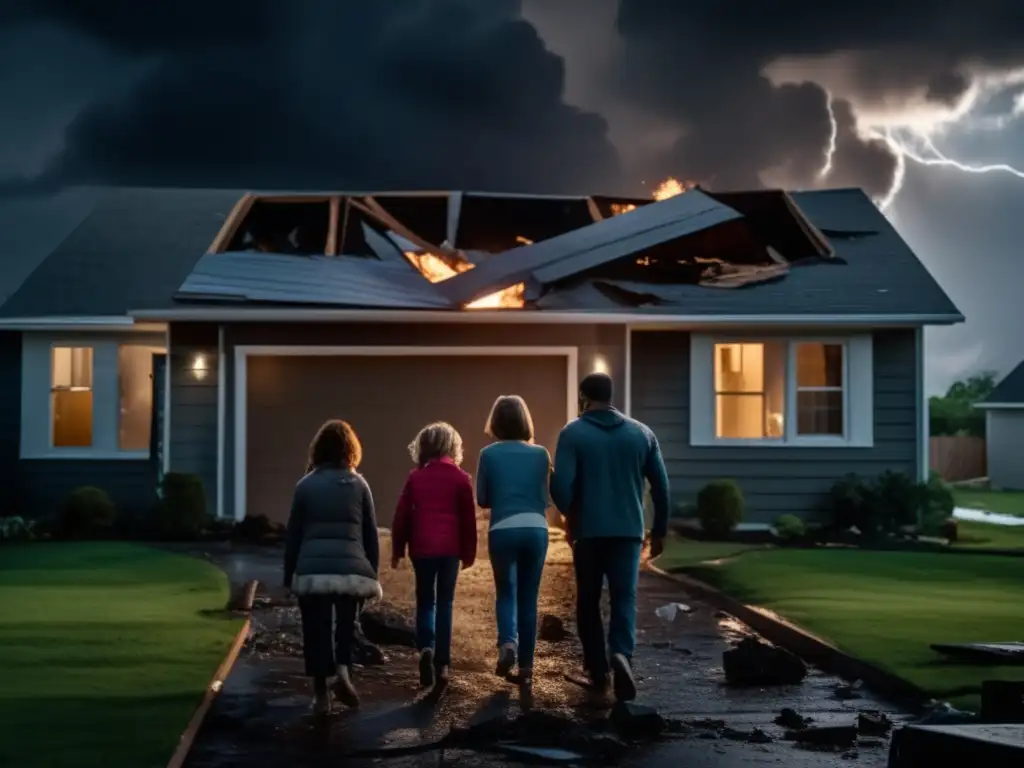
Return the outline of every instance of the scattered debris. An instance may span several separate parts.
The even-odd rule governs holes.
[[[703,730],[722,731],[726,726],[725,720],[706,718],[687,721],[687,724],[695,728]]]
[[[772,743],[773,739],[766,733],[762,729],[758,728],[748,731],[726,727],[720,731],[719,736],[723,739],[748,743],[761,744]]]
[[[675,602],[661,606],[655,610],[655,615],[670,622],[675,620],[680,613],[688,613],[692,611],[691,605]]]
[[[929,711],[914,723],[921,725],[949,725],[970,724],[978,722],[979,718],[976,714],[956,709],[947,702],[932,702],[928,709]]]
[[[1024,665],[1024,642],[991,642],[989,643],[943,644],[932,644],[930,649],[948,656],[976,663],[999,665]]]
[[[861,697],[860,691],[863,686],[861,681],[857,680],[849,684],[839,684],[835,686],[834,693],[835,697],[841,700],[848,700],[857,699]]]
[[[362,610],[359,621],[365,638],[375,645],[389,645],[416,648],[415,626],[412,620],[404,613],[387,602],[379,601]]]
[[[498,744],[498,750],[525,762],[532,761],[557,764],[572,764],[583,760],[583,755],[560,748],[526,746],[515,744]]]
[[[858,714],[857,727],[860,734],[870,736],[885,736],[891,731],[893,723],[884,713],[877,711],[864,711]]]
[[[793,709],[789,708],[783,708],[774,720],[774,723],[788,730],[802,730],[808,727],[813,722],[813,718],[802,716]]]
[[[849,748],[856,743],[858,734],[856,726],[826,726],[787,731],[785,736],[786,740],[794,741],[801,744],[824,747],[842,747]]]
[[[736,647],[723,653],[723,664],[726,681],[731,685],[748,686],[800,684],[808,674],[806,664],[797,656],[781,648],[768,645],[751,636],[740,641]]]
[[[543,641],[556,643],[561,642],[567,639],[569,635],[561,618],[550,614],[545,614],[540,617],[538,632],[538,638]]]
[[[872,738],[862,738],[858,740],[858,746],[864,748],[883,748],[887,745],[885,740]]]
[[[254,580],[250,581],[232,588],[230,597],[227,608],[232,611],[249,612],[253,610],[258,585],[258,581]]]
[[[655,708],[638,704],[625,702],[617,702],[609,715],[609,722],[622,737],[632,740],[644,740],[656,738],[666,729],[666,722]]]

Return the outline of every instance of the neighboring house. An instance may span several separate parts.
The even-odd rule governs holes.
[[[871,476],[889,468],[924,478],[928,468],[922,327],[963,321],[961,314],[872,202],[860,190],[716,194],[696,190],[662,201],[459,193],[253,194],[235,191],[120,189],[97,192],[93,204],[47,255],[2,254],[28,273],[0,305],[0,474],[5,512],[49,516],[72,488],[86,483],[105,488],[125,512],[148,513],[160,471],[196,472],[205,482],[211,510],[225,519],[261,514],[283,522],[314,430],[328,417],[346,418],[357,428],[365,447],[363,470],[372,485],[382,526],[389,524],[409,463],[406,446],[420,426],[437,418],[454,422],[466,441],[466,468],[473,473],[488,408],[498,394],[521,393],[534,411],[538,441],[553,449],[558,430],[577,413],[576,382],[592,370],[607,370],[617,383],[617,407],[649,424],[659,436],[677,502],[692,501],[705,482],[734,477],[747,495],[749,523],[768,524],[782,513],[813,514],[829,485],[849,471]]]
[[[989,483],[992,488],[998,490],[1024,490],[1024,362],[1022,362],[1001,380],[987,398],[975,406],[985,411],[986,421],[986,448]]]

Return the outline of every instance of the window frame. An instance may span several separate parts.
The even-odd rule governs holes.
[[[740,334],[692,334],[690,349],[690,445],[698,447],[779,448],[853,448],[873,447],[874,404],[873,341],[871,334],[837,335],[801,335],[769,333],[761,334],[744,333]],[[716,434],[717,409],[715,377],[716,345],[761,343],[782,342],[785,350],[784,436],[759,438],[719,438]],[[840,345],[843,349],[842,391],[843,395],[843,435],[798,435],[797,392],[812,389],[797,387],[797,346],[806,343]]]
[[[150,460],[152,450],[123,450],[119,449],[120,398],[118,350],[123,346],[140,346],[156,350],[165,348],[163,337],[130,332],[112,335],[68,333],[64,334],[22,333],[21,380],[21,420],[19,458],[29,460]],[[53,445],[53,363],[54,348],[92,348],[92,446],[62,447]]]
[[[48,436],[48,449],[53,452],[62,454],[68,452],[86,452],[94,449],[96,442],[96,351],[94,344],[86,342],[71,344],[52,342],[49,347],[49,364],[47,370],[49,415],[47,428]],[[90,366],[89,379],[90,405],[91,409],[90,420],[90,446],[58,446],[54,444],[56,421],[56,413],[54,393],[58,391],[72,391],[74,387],[55,387],[53,382],[54,376],[54,357],[57,349],[86,349],[90,350],[89,359]],[[73,380],[73,354],[71,376]]]

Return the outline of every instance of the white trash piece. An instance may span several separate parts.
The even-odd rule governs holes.
[[[688,613],[693,609],[688,605],[676,602],[663,605],[655,610],[655,614],[660,618],[670,621],[674,621],[679,613]]]

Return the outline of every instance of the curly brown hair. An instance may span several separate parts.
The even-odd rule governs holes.
[[[502,395],[497,398],[491,409],[485,428],[485,434],[500,441],[508,440],[530,442],[534,439],[534,426],[529,409],[523,398],[517,395]]]
[[[436,459],[449,458],[457,465],[461,465],[463,458],[463,444],[461,436],[453,426],[446,422],[436,422],[423,427],[407,448],[415,465],[421,468],[430,461]]]
[[[309,447],[307,472],[321,466],[350,469],[357,469],[362,459],[362,446],[354,429],[344,420],[332,419],[324,423],[319,429]]]

